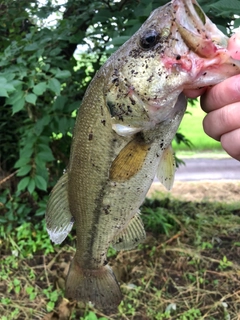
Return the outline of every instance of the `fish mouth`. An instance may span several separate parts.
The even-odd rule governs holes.
[[[228,42],[228,37],[223,34],[209,19],[202,10],[198,4],[195,0],[172,0],[172,5],[176,20],[175,21],[177,28],[183,40],[189,49],[196,53],[199,56],[205,58],[210,58],[214,57],[219,49],[226,49]]]

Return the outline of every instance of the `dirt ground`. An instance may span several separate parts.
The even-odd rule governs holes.
[[[178,181],[174,183],[173,189],[169,192],[159,183],[153,183],[147,195],[149,197],[157,191],[165,194],[166,193],[175,198],[179,200],[194,201],[216,201],[227,203],[236,202],[240,202],[240,181],[228,181],[222,180],[220,181],[206,181],[182,182]]]

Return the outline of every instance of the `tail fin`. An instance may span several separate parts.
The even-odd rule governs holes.
[[[66,296],[67,298],[87,303],[89,302],[93,303],[95,307],[103,312],[108,315],[117,312],[117,308],[122,299],[122,295],[118,283],[112,270],[108,265],[102,267],[94,270],[84,269],[80,268],[74,256],[69,270],[66,282]]]

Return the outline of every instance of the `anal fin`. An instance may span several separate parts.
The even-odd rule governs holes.
[[[113,240],[112,244],[113,248],[119,251],[122,250],[129,250],[135,248],[138,244],[143,242],[145,240],[146,236],[146,235],[142,221],[139,213],[136,213],[131,219],[128,224],[127,227],[117,234]]]
[[[48,203],[45,217],[46,219],[46,224],[47,230],[51,240],[55,243],[58,244],[62,243],[68,234],[71,230],[74,222],[74,220],[70,212],[68,200],[68,175],[66,172],[58,181],[51,193]]]
[[[162,184],[164,185],[167,190],[171,190],[174,180],[176,168],[176,163],[173,151],[171,144],[169,147],[165,149],[160,161],[157,172],[157,177]]]

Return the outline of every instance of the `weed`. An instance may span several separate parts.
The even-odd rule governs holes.
[[[43,295],[44,293],[48,301],[46,307],[47,311],[49,312],[53,310],[57,301],[59,297],[59,292],[57,290],[53,290],[53,288],[51,287],[48,288],[43,290]]]
[[[148,204],[144,204],[141,211],[142,212],[142,216],[141,216],[145,226],[146,230],[148,230],[156,234],[164,234],[169,235],[170,231],[173,230],[174,227],[176,223],[172,217],[166,209],[159,206],[147,207],[146,205]]]
[[[107,318],[103,317],[98,318],[96,314],[94,312],[90,311],[86,316],[80,318],[80,320],[107,320]]]
[[[204,250],[209,249],[213,249],[213,247],[212,243],[208,242],[204,242],[204,240],[201,244],[201,249]]]
[[[219,264],[218,269],[221,271],[223,271],[227,269],[232,266],[232,262],[228,260],[226,256],[225,255],[222,259],[222,260],[219,261]]]
[[[129,302],[125,303],[127,302],[122,301],[121,302],[118,308],[119,312],[119,314],[123,316],[126,315],[130,315],[130,316],[135,314],[135,307]]]
[[[238,278],[239,268],[237,259],[238,253],[239,234],[236,224],[240,223],[240,217],[231,214],[232,207],[216,204],[200,203],[196,204],[178,201],[165,198],[163,199],[148,200],[144,203],[142,218],[150,214],[152,221],[156,218],[158,227],[151,221],[154,232],[150,229],[151,233],[147,238],[146,243],[139,245],[137,249],[118,253],[111,248],[108,253],[108,258],[115,269],[119,269],[120,280],[124,298],[119,307],[117,314],[107,318],[96,310],[82,309],[78,307],[70,307],[70,302],[66,302],[66,308],[73,308],[69,311],[72,320],[104,320],[108,319],[115,320],[125,319],[186,320],[206,319],[213,320],[222,319],[227,320],[231,319],[235,320],[234,315],[240,313],[240,298],[238,294],[238,290],[240,283]],[[26,220],[22,225],[13,229],[8,233],[4,232],[6,225],[0,225],[1,241],[1,252],[4,259],[0,259],[0,314],[3,319],[43,319],[46,313],[52,312],[60,316],[58,307],[62,300],[63,290],[56,289],[55,282],[64,289],[64,278],[63,273],[67,268],[72,257],[74,249],[69,246],[55,247],[55,251],[47,237],[44,222],[35,224]],[[220,305],[219,301],[227,301],[227,307]],[[164,234],[164,227],[169,235],[159,234],[160,229]],[[144,212],[145,208],[149,209],[148,213]],[[155,212],[160,213],[154,217]],[[45,257],[45,252],[49,252]],[[219,260],[220,253],[222,258]]]
[[[29,300],[31,301],[35,299],[37,295],[37,293],[35,287],[31,286],[29,286],[25,288],[26,293],[29,295]]]
[[[199,320],[199,318],[201,315],[201,311],[198,309],[192,308],[188,310],[181,315],[180,316],[179,320]]]
[[[109,258],[114,257],[117,255],[117,250],[113,249],[115,248],[109,247],[107,254],[108,259]]]

